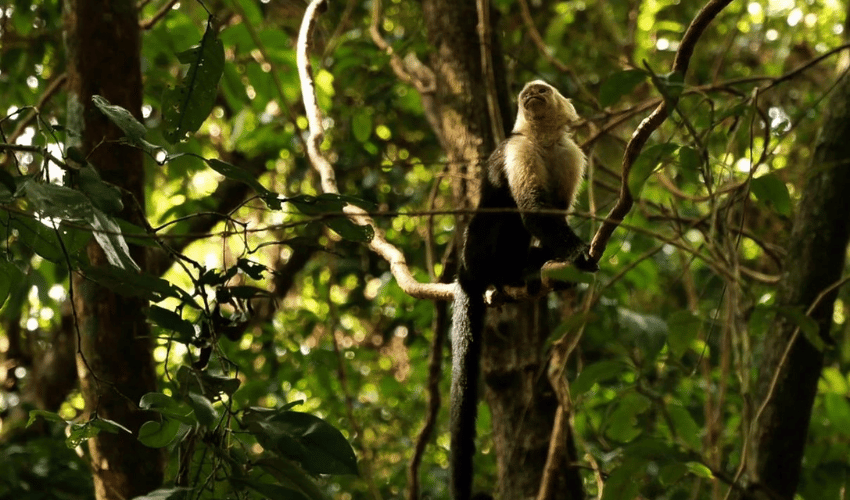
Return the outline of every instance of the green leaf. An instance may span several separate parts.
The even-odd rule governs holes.
[[[241,382],[238,378],[227,377],[203,371],[194,370],[188,366],[183,365],[178,369],[177,380],[183,390],[191,392],[201,393],[211,397],[217,396],[223,393],[229,396],[233,394],[238,388]]]
[[[342,237],[349,240],[359,242],[369,242],[374,236],[374,228],[370,225],[358,225],[342,213],[345,206],[349,203],[360,207],[369,206],[368,202],[353,197],[334,194],[323,194],[318,196],[302,195],[286,199],[286,201],[294,205],[302,213],[306,215],[323,216],[322,222]]]
[[[147,316],[151,322],[162,328],[173,331],[179,334],[177,341],[184,343],[189,343],[195,336],[195,329],[192,323],[184,319],[178,314],[171,310],[152,305],[149,310]]]
[[[77,447],[89,439],[96,436],[100,433],[100,428],[93,425],[91,421],[81,424],[71,424],[69,434],[65,441],[67,447],[72,449]]]
[[[845,436],[850,436],[850,401],[849,403],[845,394],[839,394],[829,393],[824,395],[824,406],[825,414],[830,423],[833,430]]]
[[[702,161],[700,155],[697,150],[689,146],[682,146],[678,152],[678,157],[681,174],[686,181],[692,184],[697,184],[699,181],[699,174],[701,170],[701,165]]]
[[[63,186],[31,180],[25,184],[24,188],[27,198],[42,217],[73,221],[85,221],[91,218],[93,207],[90,200],[79,191]]]
[[[181,289],[165,280],[144,272],[137,272],[120,268],[115,266],[100,266],[96,267],[84,267],[84,272],[87,277],[116,292],[123,295],[141,297],[153,302],[158,302],[168,297],[178,298],[185,304],[198,308],[193,299]]]
[[[625,459],[621,465],[612,471],[605,482],[605,486],[602,496],[602,500],[631,500],[637,498],[641,483],[638,478],[642,478],[646,475],[640,461]]]
[[[826,343],[820,335],[818,324],[812,317],[808,315],[799,307],[778,307],[777,312],[793,322],[800,328],[801,332],[804,336],[817,350],[822,351],[826,348]]]
[[[300,491],[310,500],[329,500],[329,497],[322,492],[307,473],[295,464],[285,459],[279,458],[264,458],[257,461],[255,464],[274,477],[284,486],[290,486]]]
[[[766,206],[771,207],[779,214],[786,217],[791,216],[791,201],[789,192],[786,184],[782,181],[772,172],[751,180],[750,189],[755,198]]]
[[[56,413],[44,410],[29,410],[29,417],[26,426],[27,427],[31,426],[36,420],[40,416],[44,418],[49,421],[58,422],[65,424],[67,424],[67,421]]]
[[[357,474],[356,458],[350,444],[338,430],[323,420],[310,414],[292,411],[270,410],[259,408],[250,408],[245,411],[244,422],[265,448],[277,450],[281,455],[298,462],[309,472],[315,474]]]
[[[660,163],[671,158],[673,154],[680,146],[674,143],[663,143],[653,145],[646,148],[642,151],[632,166],[629,174],[628,185],[633,198],[638,199],[640,193],[645,182]]]
[[[91,201],[79,191],[67,187],[31,181],[26,184],[25,188],[28,200],[32,202],[38,212],[44,217],[72,221],[84,221],[91,226],[95,238],[103,250],[110,264],[126,269],[140,270],[138,266],[133,260],[129,253],[129,249],[117,223],[109,216],[94,206]]]
[[[264,187],[251,173],[244,169],[230,164],[217,159],[205,159],[206,163],[214,170],[229,179],[244,183],[257,192],[269,208],[277,210],[282,206],[280,196]]]
[[[208,427],[213,427],[218,419],[218,414],[210,401],[202,395],[193,392],[189,392],[186,397],[189,405],[194,411],[199,423]]]
[[[684,73],[677,71],[662,75],[657,75],[653,80],[660,92],[666,100],[676,101],[681,95],[684,90]]]
[[[115,220],[98,209],[93,207],[91,217],[88,221],[93,230],[93,235],[102,249],[109,263],[112,265],[125,270],[131,270],[140,271],[140,267],[135,263],[130,254],[129,248],[121,232],[121,228]]]
[[[10,293],[13,289],[17,289],[24,278],[24,274],[15,264],[4,259],[0,259],[0,308],[3,306]]]
[[[94,168],[90,165],[86,165],[78,171],[76,180],[79,190],[89,198],[93,205],[104,212],[111,214],[117,214],[123,210],[122,196],[120,190],[113,185],[102,181],[100,176]]]
[[[601,361],[585,366],[570,387],[570,393],[574,399],[586,393],[597,383],[606,380],[614,378],[628,371],[628,367],[621,362],[615,361]]]
[[[354,205],[368,211],[374,209],[374,204],[362,199],[351,196],[336,194],[322,194],[317,196],[307,195],[301,195],[285,199],[286,201],[293,204],[302,213],[306,215],[318,215],[341,214],[345,206],[348,204]]]
[[[16,230],[22,243],[30,248],[39,255],[49,261],[65,263],[65,254],[58,238],[61,237],[72,263],[85,247],[92,236],[91,232],[80,230],[73,228],[62,227],[57,231],[34,219],[16,218],[11,221],[11,228]]]
[[[668,412],[675,428],[676,435],[686,443],[692,450],[697,451],[701,450],[702,446],[701,438],[702,432],[700,427],[693,418],[686,408],[679,405],[671,404],[667,405]]]
[[[304,445],[307,451],[307,456],[302,458],[301,462],[303,467],[309,472],[316,474],[357,474],[357,463],[355,454],[351,446],[342,434],[335,428],[323,420],[311,414],[292,411],[284,411],[275,416],[273,421],[283,425],[283,430]]]
[[[713,475],[710,469],[701,463],[692,461],[685,464],[689,472],[690,472],[696,476],[705,479],[713,479]]]
[[[688,350],[699,332],[702,321],[687,310],[680,310],[672,313],[667,319],[668,329],[667,343],[671,353],[676,358],[681,358]]]
[[[363,243],[368,243],[374,238],[374,228],[370,225],[359,225],[347,217],[332,217],[327,219],[323,219],[323,223],[343,238],[352,241]]]
[[[144,423],[139,430],[138,440],[146,446],[153,448],[162,448],[169,445],[175,441],[178,435],[180,428],[180,424],[177,420],[164,417],[162,422],[150,421]]]
[[[644,396],[636,393],[628,393],[619,399],[614,411],[606,418],[607,426],[604,433],[613,440],[625,443],[633,440],[643,432],[643,426],[638,426],[637,416],[648,410],[651,406],[651,401]]]
[[[352,119],[352,132],[356,140],[361,143],[368,141],[371,135],[373,123],[371,113],[364,109],[358,109],[355,113]]]
[[[235,477],[230,477],[230,482],[236,485],[250,488],[262,494],[264,498],[295,500],[311,500],[311,498],[299,490],[281,485],[265,482],[255,479],[247,479]]]
[[[172,144],[179,142],[198,129],[210,113],[214,105],[218,83],[224,70],[224,52],[222,40],[218,39],[212,23],[208,23],[200,44],[177,55],[179,61],[190,66],[183,80],[175,87],[166,89],[163,94],[162,102],[163,110],[164,137]]]
[[[125,136],[133,143],[143,139],[146,133],[146,128],[126,109],[120,106],[110,104],[108,100],[98,95],[92,95],[92,101],[96,107],[124,132]]]
[[[649,75],[644,70],[633,69],[614,73],[604,80],[600,86],[599,95],[599,103],[602,108],[607,107],[616,103],[624,96],[632,92],[638,85],[646,80]]]
[[[191,488],[183,487],[178,487],[174,488],[161,488],[150,492],[144,495],[135,497],[131,500],[159,500],[184,499],[186,494],[192,490]]]
[[[264,265],[245,259],[240,258],[237,262],[236,266],[244,272],[250,277],[255,280],[262,280],[263,274],[267,269]]]
[[[155,411],[169,418],[188,425],[194,425],[197,419],[193,417],[193,409],[186,403],[165,394],[156,392],[152,392],[144,395],[141,399],[139,405],[141,409]]]
[[[688,469],[685,464],[678,462],[666,464],[659,469],[659,479],[662,485],[669,486],[680,480],[688,471]]]
[[[122,431],[131,434],[133,433],[129,429],[115,421],[98,417],[91,420],[89,423],[93,426],[99,429],[112,433],[118,433]]]

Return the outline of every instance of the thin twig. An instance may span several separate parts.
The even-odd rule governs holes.
[[[160,20],[164,18],[167,14],[179,0],[170,0],[157,11],[150,19],[141,21],[139,22],[139,26],[141,30],[149,30],[153,28]]]

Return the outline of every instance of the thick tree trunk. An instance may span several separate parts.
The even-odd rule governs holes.
[[[546,458],[557,405],[552,389],[543,373],[547,361],[543,349],[548,333],[548,312],[544,301],[537,303],[510,304],[488,314],[490,318],[483,338],[482,375],[485,386],[484,397],[491,408],[493,440],[498,466],[497,497],[504,499],[536,497]],[[477,204],[480,170],[496,143],[490,126],[482,70],[476,4],[475,0],[423,0],[422,5],[429,42],[435,48],[430,61],[437,85],[435,95],[450,173],[452,175],[456,208],[472,208]],[[503,124],[511,129],[514,112],[510,109],[497,31],[494,23],[491,45]],[[564,465],[562,498],[573,500],[577,497],[570,492],[581,491],[581,483],[577,471]],[[463,218],[459,216],[458,235],[462,234]],[[476,491],[484,485],[475,480]]]
[[[794,222],[777,299],[779,307],[796,307],[805,311],[817,302],[810,315],[817,323],[820,337],[829,342],[836,289],[820,297],[823,292],[841,278],[850,234],[850,213],[847,208],[847,194],[850,190],[850,94],[850,73],[843,74],[825,109],[825,118],[812,160],[811,173],[806,183]],[[764,347],[765,357],[760,366],[759,392],[764,409],[749,441],[751,445],[748,467],[753,498],[793,499],[798,484],[806,437],[824,356],[799,330],[797,323],[780,314],[765,341]]]
[[[140,118],[142,88],[140,68],[140,40],[135,0],[65,0],[64,20],[68,53],[68,146],[77,146],[107,181],[124,189],[144,204],[144,174],[142,152],[109,142],[122,135],[91,102],[92,94],[102,95],[112,103],[124,107]],[[145,302],[115,294],[75,273],[73,283],[83,359],[78,357],[77,366],[87,410],[100,417],[117,421],[135,433],[148,417],[137,409],[142,394],[155,390],[156,380],[152,356],[152,341],[143,311],[148,306]],[[99,500],[133,498],[157,487],[162,483],[163,465],[160,451],[143,446],[134,435],[102,433],[89,441],[96,494]],[[92,240],[87,250],[91,265],[98,266],[107,262],[102,249]],[[143,248],[131,248],[131,256],[144,270],[145,256]],[[124,196],[124,216],[132,221],[134,202],[130,196]]]

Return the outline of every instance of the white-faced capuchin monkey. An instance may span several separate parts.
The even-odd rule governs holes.
[[[479,206],[483,211],[475,214],[467,227],[454,301],[452,338],[451,433],[450,487],[453,500],[469,500],[472,495],[474,446],[482,333],[485,309],[484,294],[491,285],[500,291],[505,285],[524,286],[527,277],[538,277],[543,263],[552,260],[569,261],[579,269],[592,272],[599,268],[588,256],[589,248],[568,225],[565,213],[572,205],[585,170],[586,158],[572,138],[571,124],[579,119],[572,103],[546,82],[538,80],[526,84],[518,97],[518,115],[510,137],[499,145],[488,160]],[[539,241],[539,246],[532,246],[532,239]]]

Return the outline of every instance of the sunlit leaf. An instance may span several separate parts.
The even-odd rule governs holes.
[[[177,340],[184,343],[190,342],[195,337],[195,329],[192,323],[184,319],[178,314],[171,310],[152,305],[149,310],[147,316],[150,321],[160,327],[178,333]]]
[[[177,86],[164,90],[162,101],[163,124],[164,128],[163,135],[172,144],[179,142],[198,129],[210,113],[215,102],[218,84],[224,68],[224,45],[217,37],[213,23],[209,23],[199,45],[177,55],[179,62],[191,65],[182,81]]]
[[[30,410],[28,420],[26,426],[28,427],[32,425],[37,419],[37,417],[42,417],[46,420],[56,422],[67,423],[64,418],[63,418],[56,413],[45,410]]]
[[[698,477],[705,479],[713,479],[713,474],[710,469],[703,464],[696,462],[687,462],[685,465],[690,473]]]
[[[178,487],[174,488],[161,488],[150,492],[144,495],[135,497],[131,500],[159,500],[184,499],[186,494],[192,490],[191,488],[183,487]]]
[[[96,436],[100,433],[101,428],[93,425],[91,421],[81,424],[71,423],[69,434],[66,440],[66,445],[69,448],[75,448],[79,446],[89,439],[90,439]]]
[[[766,205],[771,207],[779,214],[787,217],[791,215],[791,198],[786,184],[782,181],[772,172],[751,180],[750,189],[755,198]]]

